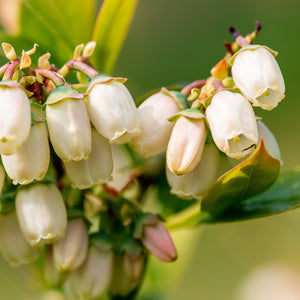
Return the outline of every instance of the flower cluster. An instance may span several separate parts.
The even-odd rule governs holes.
[[[3,43],[3,50],[11,61],[0,69],[4,78],[0,83],[0,152],[1,156],[0,173],[1,210],[0,221],[0,249],[6,259],[15,267],[29,262],[44,254],[44,277],[49,286],[63,286],[70,299],[96,299],[106,292],[118,296],[126,296],[139,288],[144,272],[149,252],[165,263],[177,259],[177,253],[171,236],[158,215],[145,213],[138,204],[122,197],[122,192],[135,178],[134,172],[123,172],[130,162],[125,145],[141,134],[137,109],[131,95],[124,84],[125,78],[115,78],[99,73],[81,61],[89,58],[83,55],[77,60],[72,60],[59,71],[48,62],[49,57],[45,55],[40,58],[38,68],[28,69],[31,64],[23,65],[24,53],[20,59],[10,53],[14,52],[13,46]],[[81,89],[76,89],[74,84],[67,83],[65,79],[73,69],[78,72],[84,72],[93,79]],[[86,49],[95,47],[94,43],[88,43],[83,53],[93,54]],[[14,74],[31,72],[30,76],[14,77]]]
[[[166,177],[173,193],[183,199],[195,199],[200,200],[217,178],[251,154],[262,139],[270,156],[280,160],[280,152],[274,136],[262,121],[254,115],[252,104],[271,111],[284,97],[284,82],[272,50],[264,46],[250,45],[251,39],[246,46],[232,45],[227,54],[211,71],[211,76],[205,80],[198,80],[178,90],[163,88],[149,96],[137,108],[130,93],[124,84],[126,79],[98,73],[90,64],[89,59],[95,46],[93,42],[76,47],[73,59],[59,69],[49,63],[49,53],[40,57],[37,68],[32,68],[30,56],[36,48],[23,53],[21,58],[17,58],[13,47],[6,43],[1,44],[9,62],[0,68],[0,152],[1,156],[0,173],[0,249],[6,259],[15,266],[27,263],[42,255],[44,259],[43,270],[46,283],[52,287],[62,287],[70,299],[97,299],[107,292],[114,297],[124,297],[135,294],[140,287],[150,253],[163,262],[170,262],[177,259],[177,251],[163,218],[156,211],[149,214],[143,206],[147,199],[147,192],[157,185],[166,165]],[[72,82],[71,72],[76,72],[78,82]],[[232,77],[228,76],[231,66]]]
[[[201,199],[205,192],[224,171],[249,156],[256,148],[262,139],[267,150],[272,157],[280,160],[280,151],[274,136],[262,121],[255,115],[252,105],[268,110],[274,109],[284,97],[284,82],[278,64],[274,58],[275,52],[264,46],[250,45],[242,48],[233,55],[223,59],[211,70],[211,77],[204,81],[197,81],[183,89],[180,93],[164,89],[148,98],[138,107],[138,111],[140,119],[141,133],[134,141],[142,156],[147,158],[166,150],[166,172],[168,181],[171,187],[171,192],[182,198],[192,198]],[[229,65],[232,64],[232,77],[228,77]],[[227,159],[221,153],[225,154]]]

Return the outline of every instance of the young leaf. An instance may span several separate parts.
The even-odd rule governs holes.
[[[126,35],[137,4],[138,0],[105,0],[98,15],[92,38],[97,44],[94,58],[95,64],[102,72],[110,74],[112,70]]]
[[[262,140],[254,153],[247,159],[243,162],[220,177],[207,192],[202,202],[201,209],[204,212],[208,212],[214,216],[220,216],[222,215],[231,208],[240,204],[244,200],[263,192],[271,186],[279,175],[280,167],[280,162],[276,159],[270,156],[264,147],[263,140]]]
[[[296,208],[300,207],[300,168],[286,172],[279,176],[275,184],[265,192],[257,196],[245,200],[233,207],[227,210],[224,214],[217,216],[210,215],[200,221],[204,223],[229,222],[247,220],[255,218],[264,217],[284,212]]]

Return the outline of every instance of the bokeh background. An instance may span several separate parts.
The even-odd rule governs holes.
[[[235,1],[212,0],[208,1],[192,0],[140,0],[129,34],[115,68],[114,75],[129,77],[127,86],[135,98],[155,88],[171,85],[177,82],[187,82],[207,77],[212,66],[224,56],[223,40],[232,41],[227,28],[232,24],[244,34],[253,30],[255,20],[260,20],[263,28],[257,39],[257,43],[266,45],[279,52],[278,59],[286,84],[286,98],[275,110],[268,112],[257,109],[256,114],[263,117],[264,121],[275,134],[281,149],[283,163],[282,172],[300,165],[300,66],[299,61],[300,45],[299,32],[300,1],[296,0],[255,0]],[[227,300],[236,299],[239,288],[246,277],[258,267],[275,261],[293,267],[300,275],[300,209],[271,217],[252,221],[208,226],[194,230],[174,233],[179,251],[179,261],[171,265],[159,264],[154,258],[150,263],[151,271],[145,280],[145,287],[140,295],[139,299],[190,300]],[[0,299],[10,300],[41,299],[39,292],[32,293],[32,283],[29,279],[30,274],[28,269],[11,269],[0,257]]]

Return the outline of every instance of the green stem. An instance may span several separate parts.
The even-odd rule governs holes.
[[[169,231],[170,230],[174,230],[189,227],[194,227],[200,224],[201,220],[205,218],[208,215],[204,212],[201,212],[199,205],[199,203],[195,203],[197,204],[192,205],[180,212],[176,214],[169,218],[167,222],[165,224]]]

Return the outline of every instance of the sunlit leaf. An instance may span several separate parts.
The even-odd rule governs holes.
[[[285,173],[279,176],[275,184],[267,191],[255,197],[250,198],[243,201],[238,205],[230,209],[222,215],[218,216],[210,216],[203,219],[202,222],[214,222],[230,222],[250,219],[268,216],[284,212],[296,208],[300,207],[300,170],[299,168]]]
[[[97,41],[97,46],[95,52],[94,60],[98,69],[99,67],[101,72],[111,73],[113,67],[125,38],[134,13],[138,0],[105,0],[98,16],[92,37],[92,40]]]
[[[25,47],[30,44],[29,50],[35,43],[39,44],[38,52],[41,53],[49,52],[54,53],[52,60],[60,66],[67,60],[71,59],[73,51],[76,45],[80,43],[87,43],[91,38],[95,16],[95,0],[75,0],[71,1],[53,0],[24,0],[20,2],[19,31],[17,36],[12,38],[13,45],[20,53],[22,49],[28,50]],[[16,41],[20,38],[27,43],[21,44]]]
[[[202,202],[201,208],[203,212],[208,212],[212,215],[217,216],[221,216],[229,209],[240,204],[244,200],[263,192],[273,184],[279,174],[280,168],[280,162],[276,159],[270,156],[264,147],[263,140],[261,140],[260,144],[254,153],[247,159],[243,162],[220,177],[207,192]]]

